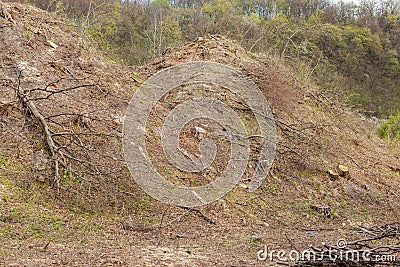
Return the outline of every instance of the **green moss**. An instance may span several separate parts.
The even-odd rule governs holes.
[[[5,248],[0,248],[0,257],[3,256],[7,256],[11,254],[10,250]]]
[[[2,167],[6,165],[7,159],[5,157],[0,154],[0,167]]]

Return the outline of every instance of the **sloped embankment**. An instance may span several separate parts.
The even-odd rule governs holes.
[[[3,4],[10,16],[0,16],[1,99],[0,189],[3,197],[0,209],[0,233],[4,246],[0,251],[7,263],[80,265],[93,264],[166,266],[257,265],[256,252],[266,244],[279,248],[304,248],[309,244],[319,245],[321,241],[334,243],[340,237],[355,239],[353,226],[387,223],[398,220],[400,178],[399,153],[377,138],[375,126],[316,88],[309,80],[293,73],[279,58],[248,53],[235,42],[217,35],[210,35],[176,49],[172,49],[149,65],[130,69],[110,63],[86,41],[53,14],[20,4]],[[256,192],[249,194],[245,180],[221,200],[197,210],[180,209],[161,204],[145,195],[131,180],[120,153],[122,118],[129,101],[140,81],[159,71],[175,64],[196,60],[214,61],[231,66],[247,74],[263,91],[273,110],[278,131],[277,155],[270,174]],[[184,98],[178,99],[177,93],[165,97],[151,118],[151,132],[155,135],[148,138],[149,151],[157,154],[152,159],[159,169],[164,167],[165,158],[158,156],[158,133],[167,112]],[[189,129],[182,134],[182,143],[196,155],[196,133]],[[195,185],[197,180],[178,175],[168,168],[161,169],[176,183]],[[249,114],[241,100],[229,95],[223,98],[245,117]],[[328,175],[340,164],[349,168],[349,174],[344,176]],[[194,177],[205,183],[218,172],[218,164],[214,172]],[[199,121],[193,125],[209,130],[207,122]],[[257,153],[256,144],[251,151]]]
[[[137,86],[135,75],[121,68],[116,68],[97,52],[91,44],[73,31],[66,21],[59,20],[56,16],[32,7],[18,4],[3,4],[6,11],[12,19],[5,16],[1,18],[0,52],[1,58],[1,88],[0,92],[2,121],[1,153],[3,157],[11,157],[15,163],[24,166],[22,174],[16,180],[22,185],[28,188],[37,182],[57,188],[55,197],[63,198],[67,205],[85,207],[90,210],[101,204],[110,205],[117,192],[111,197],[107,196],[110,188],[115,187],[114,181],[129,175],[124,171],[120,151],[121,125],[127,102]]]
[[[398,217],[395,211],[400,203],[398,198],[399,178],[398,180],[399,155],[395,148],[390,147],[377,137],[375,124],[368,119],[352,111],[340,103],[328,92],[321,91],[308,79],[300,77],[292,72],[280,59],[264,55],[254,55],[246,52],[236,43],[221,36],[207,36],[173,51],[151,64],[140,69],[141,73],[150,74],[156,71],[178,63],[200,60],[214,61],[235,67],[250,76],[264,93],[275,114],[279,137],[277,158],[265,189],[274,184],[280,189],[278,195],[287,196],[296,196],[296,202],[300,199],[310,204],[315,202],[329,206],[336,210],[336,216],[348,217],[345,213],[363,211],[371,215],[381,210],[384,205],[394,219]],[[340,171],[339,165],[343,165],[351,171],[344,179],[335,173]]]

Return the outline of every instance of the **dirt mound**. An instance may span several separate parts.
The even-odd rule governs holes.
[[[140,68],[139,72],[148,76],[162,69],[181,63],[202,60],[218,62],[232,66],[247,74],[260,88],[269,102],[275,115],[279,138],[277,156],[269,183],[279,184],[284,199],[289,195],[302,199],[310,206],[317,204],[336,210],[337,216],[341,211],[348,212],[349,207],[348,202],[356,204],[355,208],[361,204],[367,209],[386,205],[389,210],[394,210],[399,206],[398,191],[399,180],[395,178],[397,174],[393,170],[398,168],[399,154],[389,148],[377,137],[375,125],[338,102],[331,96],[321,91],[308,80],[299,78],[280,59],[264,55],[256,55],[248,53],[235,42],[218,35],[208,35],[184,46],[167,52],[164,56],[149,65]],[[347,165],[352,174],[346,180],[330,181],[329,171],[336,170],[339,165]],[[319,189],[314,193],[316,185]],[[310,189],[314,195],[310,197]],[[394,212],[393,219],[398,216]]]
[[[137,86],[134,75],[121,67],[117,68],[98,53],[90,43],[72,30],[67,21],[60,21],[53,15],[30,6],[15,4],[3,4],[6,11],[12,19],[0,16],[0,32],[1,82],[0,87],[2,135],[1,153],[3,157],[9,157],[26,167],[24,174],[17,179],[20,184],[29,188],[36,182],[49,184],[58,190],[57,196],[73,195],[71,206],[77,205],[91,209],[91,204],[95,199],[96,205],[102,202],[107,203],[111,201],[107,193],[113,181],[121,177],[129,177],[123,167],[120,148],[122,120],[129,99]],[[79,199],[80,204],[76,203],[73,199]]]
[[[206,61],[212,61],[232,66],[250,76],[257,84],[262,89],[268,93],[268,99],[271,103],[273,108],[283,110],[290,110],[296,102],[301,100],[304,92],[296,85],[297,79],[282,63],[280,59],[257,54],[248,53],[235,41],[231,40],[219,35],[208,35],[197,40],[182,47],[166,50],[163,57],[156,60],[151,64],[139,68],[139,72],[143,75],[148,76],[155,73],[157,71],[174,65],[180,63],[205,60]]]
[[[32,266],[36,264],[134,266],[259,266],[255,253],[267,244],[279,249],[304,248],[322,242],[336,242],[337,238],[355,239],[354,226],[387,223],[397,220],[400,200],[399,152],[389,147],[377,137],[375,126],[339,103],[332,97],[320,91],[307,79],[296,74],[279,58],[248,53],[235,42],[218,35],[209,35],[179,48],[166,51],[164,56],[145,66],[128,68],[112,64],[87,41],[54,15],[25,5],[4,4],[0,16],[0,101],[0,193],[4,196],[0,208],[0,235],[5,247],[0,249],[0,257],[4,256],[6,264],[15,263]],[[121,155],[121,132],[124,113],[131,97],[142,81],[156,72],[177,64],[199,60],[212,61],[226,64],[248,75],[260,88],[269,102],[274,114],[278,133],[277,154],[270,174],[257,191],[249,194],[245,180],[221,200],[199,209],[181,209],[162,204],[149,197],[133,183]],[[173,182],[190,185],[210,182],[210,176],[182,176],[170,170],[161,154],[159,133],[166,115],[175,104],[178,91],[165,97],[150,118],[151,134],[147,140],[150,152],[154,152],[153,160],[160,170],[172,176]],[[196,127],[206,130],[216,126],[197,121],[183,129],[181,145],[197,154]],[[251,122],[254,118],[239,100],[227,94],[226,101]],[[224,165],[226,158],[221,154],[219,165]],[[214,88],[216,93],[227,93],[221,88]],[[252,146],[252,152],[257,153],[257,143]],[[247,175],[253,172],[249,162]],[[345,166],[349,173],[339,172]]]

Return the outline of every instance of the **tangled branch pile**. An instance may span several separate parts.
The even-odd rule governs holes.
[[[365,238],[342,244],[332,245],[326,245],[323,250],[312,246],[313,256],[306,259],[303,259],[294,265],[298,267],[309,266],[400,266],[400,245],[400,223],[387,224],[382,226],[376,226],[368,228],[360,227],[359,232],[367,236]],[[385,242],[392,241],[393,245],[378,245],[377,242],[383,239]]]

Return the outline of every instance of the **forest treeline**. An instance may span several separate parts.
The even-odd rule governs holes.
[[[358,3],[334,2],[323,0],[178,0],[135,1],[123,0],[20,0],[67,17],[78,30],[89,35],[110,57],[129,65],[138,65],[146,63],[163,54],[168,47],[175,47],[196,39],[207,34],[220,34],[235,40],[250,52],[258,52],[271,54],[284,60],[302,75],[309,75],[322,89],[331,91],[354,107],[376,116],[385,116],[398,113],[400,109],[400,0],[362,0]]]

